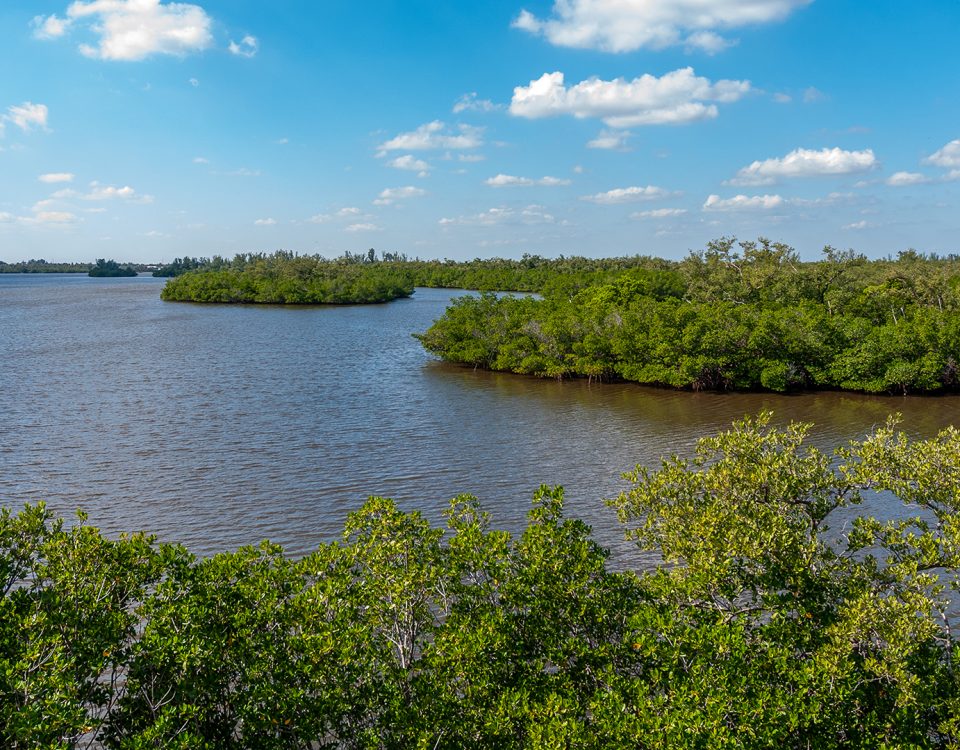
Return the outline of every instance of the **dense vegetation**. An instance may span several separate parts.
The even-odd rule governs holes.
[[[132,265],[121,265],[114,260],[97,259],[95,265],[89,268],[88,275],[92,277],[131,277],[139,275],[137,271]]]
[[[75,748],[101,742],[108,748],[760,748],[946,748],[960,743],[960,656],[949,614],[960,571],[960,432],[951,428],[932,440],[910,441],[889,425],[829,456],[805,445],[806,425],[773,430],[766,414],[700,442],[694,459],[667,459],[658,470],[633,472],[631,488],[612,503],[640,548],[657,552],[665,563],[655,570],[613,571],[584,523],[564,517],[561,488],[537,491],[527,527],[518,537],[493,529],[475,497],[461,496],[451,502],[445,531],[379,497],[348,517],[343,538],[296,562],[268,543],[205,559],[139,534],[109,540],[81,519],[69,529],[40,506],[0,514],[0,745],[6,748]],[[902,521],[849,520],[864,491],[881,491],[904,504]],[[838,511],[847,519],[841,533],[826,530]]]
[[[181,275],[189,271],[203,268],[211,265],[212,261],[207,258],[192,258],[187,255],[182,258],[176,257],[172,263],[163,265],[152,271],[152,277],[173,277]]]
[[[87,273],[90,268],[90,263],[63,263],[49,262],[43,259],[31,259],[31,260],[9,263],[0,260],[0,273]]]
[[[387,263],[357,261],[353,255],[335,260],[327,260],[318,256],[300,256],[281,251],[270,255],[258,254],[237,255],[231,262],[218,258],[201,263],[199,268],[175,276],[167,282],[161,294],[162,299],[170,301],[293,304],[343,304],[383,302],[412,295],[414,287],[409,275]]]
[[[648,258],[621,259],[621,270],[609,264],[583,269],[572,266],[581,259],[542,262],[531,274],[543,273],[543,281],[525,286],[506,284],[506,288],[540,290],[544,299],[485,296],[458,299],[420,339],[428,350],[447,360],[477,367],[548,377],[583,377],[697,389],[766,389],[778,391],[824,388],[893,393],[955,391],[960,387],[960,259],[923,256],[908,250],[895,259],[867,261],[863,256],[826,247],[822,261],[804,264],[790,247],[762,239],[758,242],[719,241],[677,263]]]

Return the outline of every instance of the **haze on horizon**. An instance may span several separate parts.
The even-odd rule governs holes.
[[[678,258],[719,236],[766,237],[790,243],[811,260],[826,243],[878,257],[911,247],[923,252],[956,253],[960,192],[960,62],[954,51],[960,3],[868,4],[847,0],[501,0],[472,4],[429,2],[285,2],[281,8],[252,0],[173,2],[156,0],[11,0],[0,7],[0,63],[9,73],[0,94],[0,260],[88,261],[96,256],[143,262],[276,249],[331,255],[374,248],[428,258],[649,254]]]

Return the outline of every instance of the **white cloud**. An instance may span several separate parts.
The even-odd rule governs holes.
[[[537,179],[502,174],[486,179],[485,184],[491,187],[497,188],[510,187],[545,186],[550,187],[570,185],[572,180],[548,176]]]
[[[254,221],[254,225],[259,226],[272,226],[277,224],[277,221],[271,217],[266,218],[258,219]]]
[[[36,223],[47,224],[61,224],[72,223],[78,219],[73,213],[62,211],[38,211],[31,220]]]
[[[389,151],[402,150],[425,150],[444,149],[459,150],[476,148],[483,145],[482,136],[483,128],[466,125],[459,125],[456,132],[447,131],[444,123],[437,120],[420,126],[416,130],[398,135],[382,144],[379,148],[382,155]]]
[[[82,54],[92,58],[121,61],[138,61],[155,54],[164,54],[181,56],[207,48],[212,42],[211,19],[200,6],[186,3],[165,3],[160,0],[92,0],[88,2],[76,1],[68,6],[66,20],[52,16],[34,25],[43,38],[62,36],[69,26],[87,21],[88,28],[100,37],[97,46],[82,44],[79,48]]]
[[[490,226],[507,224],[518,225],[551,224],[556,223],[556,218],[541,206],[533,204],[521,209],[506,207],[498,207],[489,209],[479,214],[449,218],[441,218],[438,223],[444,227],[459,225],[464,226]]]
[[[388,166],[398,169],[417,172],[422,176],[426,176],[430,169],[430,165],[426,162],[413,156],[409,155],[400,156],[388,162]]]
[[[602,130],[597,137],[587,143],[588,148],[596,149],[617,150],[621,151],[628,150],[627,140],[632,134],[628,131]]]
[[[661,219],[679,216],[687,213],[687,209],[669,208],[662,208],[651,210],[631,213],[630,217],[636,219]]]
[[[711,31],[702,31],[691,34],[685,41],[685,47],[688,52],[697,51],[701,51],[709,55],[714,55],[738,44],[738,40],[729,40]]]
[[[247,35],[242,38],[241,42],[237,43],[231,40],[228,48],[231,54],[247,58],[252,58],[257,54],[259,46],[257,38],[251,35]]]
[[[915,185],[928,183],[932,180],[923,174],[901,171],[895,173],[886,179],[885,183],[889,186],[893,186],[897,187]]]
[[[803,102],[808,104],[815,103],[826,100],[828,98],[826,94],[814,87],[812,85],[803,91]]]
[[[332,213],[324,214],[317,214],[307,219],[308,222],[320,224],[329,222],[338,219],[344,219],[360,217],[363,213],[361,209],[356,207],[344,207]]]
[[[90,183],[90,192],[86,194],[77,196],[83,200],[92,201],[125,200],[140,203],[153,203],[153,197],[149,195],[138,195],[135,189],[130,186],[117,187],[108,185],[103,185],[96,181]],[[54,197],[68,197],[65,191],[54,195]]]
[[[932,154],[923,159],[923,163],[945,168],[960,168],[960,138],[950,142]]]
[[[702,206],[705,211],[736,211],[769,210],[783,206],[786,201],[779,195],[746,196],[741,194],[728,199],[722,199],[717,195],[710,195]]]
[[[660,199],[676,194],[657,186],[650,185],[642,187],[636,186],[614,189],[604,192],[581,197],[581,200],[608,205]]]
[[[13,223],[18,219],[15,215],[8,212],[0,212],[0,223]]]
[[[227,176],[242,177],[257,177],[262,175],[261,171],[257,169],[253,169],[242,167],[226,173]]]
[[[860,230],[868,228],[872,226],[869,222],[865,220],[860,221],[845,225],[841,228],[844,230]]]
[[[815,150],[801,148],[793,151],[782,158],[772,158],[762,161],[756,161],[740,170],[734,178],[727,182],[732,185],[769,185],[782,178],[847,175],[867,171],[876,167],[878,163],[871,148],[861,151],[847,151],[839,148]]]
[[[26,133],[36,127],[47,130],[48,110],[47,105],[25,102],[20,105],[13,105],[8,108],[6,114],[0,116],[0,133],[5,123],[10,122],[18,127]]]
[[[774,93],[772,97],[775,103],[783,104],[787,104],[793,101],[790,95],[783,93]]]
[[[193,162],[193,163],[198,164],[208,164],[211,162],[207,158],[197,156],[199,157],[194,157]]]
[[[198,79],[196,78],[190,78],[188,81],[191,86],[195,88],[199,87],[200,83]]]
[[[651,0],[556,0],[551,17],[543,21],[524,9],[513,23],[513,27],[543,36],[555,46],[596,49],[611,52],[629,52],[645,47],[658,49],[681,44],[713,53],[731,44],[716,31],[783,20],[794,10],[809,4],[811,0]]]
[[[421,196],[426,194],[426,190],[412,186],[403,186],[405,187],[389,188],[382,191],[377,199],[373,201],[374,205],[390,205],[399,200],[403,200]]]
[[[37,16],[33,18],[32,23],[34,30],[33,36],[38,39],[42,39],[46,40],[58,38],[64,35],[71,25],[71,20],[64,18],[60,18],[54,14],[47,17]]]
[[[636,126],[666,124],[682,124],[716,117],[718,113],[717,103],[735,102],[747,94],[752,86],[748,81],[722,80],[712,83],[706,78],[696,76],[692,68],[688,67],[670,72],[660,77],[647,74],[629,81],[620,78],[609,81],[591,78],[568,88],[564,84],[564,76],[562,72],[547,73],[528,85],[515,87],[510,107],[511,115],[529,118],[569,115],[579,118],[598,117],[609,127],[624,128]]]
[[[458,154],[458,161],[462,163],[475,163],[484,161],[487,158],[481,154],[470,153],[468,154],[460,153],[462,154]]]
[[[490,112],[500,109],[501,107],[489,100],[479,99],[476,92],[471,92],[461,96],[454,105],[452,109],[453,113],[458,114],[465,111]]]
[[[73,173],[46,173],[38,176],[38,181],[49,184],[60,183],[67,183],[72,182],[75,176]]]
[[[351,224],[344,228],[344,232],[362,232],[381,231],[381,228],[377,225],[373,223],[354,223],[356,224]]]

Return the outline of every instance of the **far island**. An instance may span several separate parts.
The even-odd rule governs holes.
[[[88,272],[88,276],[93,277],[134,277],[138,275],[137,270],[129,265],[121,265],[114,260],[97,259],[95,264]]]
[[[282,251],[271,254],[242,254],[229,261],[217,257],[199,267],[171,278],[160,293],[163,300],[209,303],[286,304],[299,305],[324,304],[363,304],[380,303],[411,296],[415,290],[411,275],[388,264],[364,262],[365,255],[347,255],[334,261],[317,256],[301,256]]]

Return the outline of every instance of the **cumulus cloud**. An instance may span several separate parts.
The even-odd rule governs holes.
[[[33,128],[47,129],[48,109],[46,105],[29,102],[25,102],[20,105],[13,105],[8,108],[6,113],[0,117],[0,132],[2,132],[7,121],[25,132],[30,132]]]
[[[46,17],[42,16],[37,16],[33,18],[32,23],[34,30],[33,36],[38,39],[48,40],[58,38],[64,35],[68,29],[72,22],[68,19],[59,17],[54,14]]]
[[[719,211],[723,212],[740,211],[767,210],[781,207],[786,203],[780,195],[766,195],[748,196],[740,194],[728,199],[722,199],[717,195],[709,195],[702,208],[707,211]]]
[[[597,137],[587,143],[588,148],[596,149],[617,150],[621,151],[628,150],[627,140],[632,134],[628,131],[602,130]]]
[[[257,38],[251,35],[245,35],[239,43],[231,40],[228,47],[230,54],[247,58],[252,58],[257,54],[259,46]]]
[[[661,219],[674,217],[683,215],[687,213],[687,209],[671,208],[662,208],[657,209],[631,213],[630,217],[636,219]]]
[[[382,144],[379,148],[381,156],[390,151],[403,150],[415,151],[443,149],[456,150],[473,149],[483,145],[482,134],[483,128],[460,124],[455,131],[448,130],[446,126],[442,121],[437,120],[419,126],[416,130],[400,134]]]
[[[37,211],[32,218],[27,220],[29,222],[43,224],[65,224],[74,222],[78,219],[75,214],[64,211]]]
[[[642,187],[636,186],[614,189],[592,195],[582,196],[580,200],[601,204],[610,205],[659,199],[670,196],[675,194],[661,187],[650,185]]]
[[[84,25],[99,38],[96,45],[80,44],[79,51],[86,56],[97,59],[120,61],[138,61],[156,54],[183,56],[209,47],[212,42],[211,26],[213,21],[200,6],[188,3],[166,2],[159,0],[78,0],[69,4],[64,19],[55,15],[34,18],[34,36],[45,39],[61,38],[73,26]]]
[[[569,87],[564,84],[564,74],[560,72],[547,73],[528,85],[515,87],[509,113],[519,117],[536,118],[563,115],[571,115],[578,118],[597,117],[610,127],[619,128],[648,125],[677,125],[716,117],[718,113],[717,103],[735,103],[752,89],[749,81],[723,80],[712,83],[707,78],[696,76],[693,68],[685,67],[658,77],[647,74],[629,81],[619,78],[609,81],[591,78]]]
[[[153,197],[149,195],[139,195],[135,189],[130,186],[119,187],[108,185],[103,185],[96,181],[90,183],[90,192],[79,196],[82,200],[93,201],[126,200],[141,203],[153,203]],[[55,197],[67,197],[67,192],[65,191],[55,195]]]
[[[884,181],[889,186],[899,187],[929,183],[931,180],[923,174],[901,171],[895,173]]]
[[[945,168],[960,168],[960,138],[950,142],[932,154],[924,158],[923,163]]]
[[[361,209],[356,207],[343,207],[332,213],[322,214],[317,214],[307,219],[308,222],[320,224],[325,223],[339,219],[352,219],[361,216],[363,213]]]
[[[60,173],[47,173],[38,176],[38,181],[49,184],[62,183],[67,183],[72,182],[75,176],[73,173],[67,173],[64,172]]]
[[[465,111],[488,112],[499,110],[500,106],[489,100],[483,99],[479,99],[477,92],[471,92],[461,96],[456,102],[452,109],[453,113],[458,114]]]
[[[547,176],[538,179],[514,176],[501,173],[485,180],[485,184],[495,188],[512,187],[543,186],[551,187],[558,186],[563,186],[571,184],[571,180],[562,178]]]
[[[405,187],[390,188],[383,190],[379,195],[377,199],[373,201],[374,205],[389,205],[393,204],[399,200],[404,200],[425,195],[427,191],[413,186],[403,186]]]
[[[865,220],[860,221],[845,225],[841,228],[844,230],[860,230],[868,228],[872,226],[869,222]]]
[[[388,166],[398,169],[418,172],[420,176],[427,176],[431,166],[426,162],[413,156],[408,154],[396,158],[388,162]]]
[[[443,227],[456,226],[473,226],[520,225],[551,224],[556,223],[556,218],[545,210],[543,206],[532,204],[523,208],[501,207],[492,208],[478,214],[449,218],[441,218],[438,223]]]
[[[847,175],[868,171],[876,167],[878,163],[872,150],[848,151],[838,148],[815,150],[801,148],[793,151],[781,158],[772,158],[761,161],[756,161],[741,170],[727,183],[733,185],[766,185],[773,184],[783,178]]]
[[[377,225],[373,223],[353,223],[344,228],[344,232],[362,232],[381,231],[381,228]]]
[[[259,226],[272,226],[277,224],[277,221],[273,217],[264,218],[258,219],[254,221],[254,225]]]
[[[545,37],[552,45],[602,50],[609,52],[629,52],[645,47],[657,49],[683,44],[689,49],[698,49],[713,54],[733,44],[717,31],[781,21],[796,9],[809,4],[812,0],[662,0],[556,0],[550,18],[541,19],[524,9],[513,23],[513,27]]]

